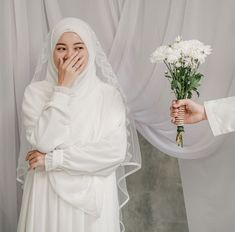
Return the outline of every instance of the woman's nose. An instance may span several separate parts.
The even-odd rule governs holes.
[[[76,51],[72,50],[68,49],[64,58],[67,59],[72,56],[75,52]]]

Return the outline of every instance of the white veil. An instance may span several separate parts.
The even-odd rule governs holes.
[[[95,47],[95,62],[97,70],[97,75],[102,81],[107,83],[115,87],[120,93],[123,99],[124,103],[126,107],[126,116],[127,138],[127,145],[126,158],[124,162],[117,168],[116,173],[118,189],[120,212],[120,222],[122,226],[122,231],[126,230],[125,229],[122,220],[121,210],[124,205],[128,202],[129,196],[126,185],[126,177],[141,168],[141,156],[138,139],[137,133],[134,121],[129,110],[127,105],[126,98],[118,82],[118,80],[105,54],[103,49],[94,32],[88,24],[79,19],[75,18],[66,18],[61,20],[66,20],[70,22],[76,21],[85,25],[89,31],[92,40]],[[30,144],[26,140],[24,127],[22,122],[21,124],[20,151],[18,162],[17,173],[17,180],[23,185],[25,176],[29,164],[25,161],[26,154],[31,148]],[[38,61],[35,72],[34,76],[31,82],[40,81],[46,79],[46,75],[48,64],[50,57],[50,40],[51,34],[49,34],[46,39],[43,49]]]

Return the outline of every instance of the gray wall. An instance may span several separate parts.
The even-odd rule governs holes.
[[[126,232],[188,232],[188,227],[187,222],[181,182],[177,159],[168,156],[158,150],[145,140],[143,137],[139,135],[140,144],[142,153],[142,169],[136,173],[127,178],[127,183],[130,196],[130,200],[124,209],[124,220],[126,228]]]

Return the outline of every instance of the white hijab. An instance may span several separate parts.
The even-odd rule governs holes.
[[[76,18],[65,18],[60,21],[51,31],[46,42],[42,53],[39,59],[32,82],[43,80],[47,80],[55,85],[57,84],[57,69],[55,66],[53,59],[53,53],[55,46],[61,35],[65,32],[74,32],[79,35],[87,47],[89,56],[88,63],[84,71],[79,75],[71,88],[76,95],[83,96],[89,92],[91,88],[94,88],[98,82],[102,81],[115,87],[120,93],[126,107],[126,111],[127,119],[126,117],[127,137],[127,151],[125,160],[120,167],[116,170],[117,182],[119,193],[119,199],[120,209],[126,204],[129,199],[128,191],[127,191],[125,178],[136,171],[141,168],[141,158],[137,133],[134,122],[132,119],[126,103],[126,99],[119,84],[117,79],[95,34],[88,24],[81,20]],[[24,160],[27,153],[31,148],[26,140],[24,127],[22,125],[21,132],[21,143],[17,171],[17,180],[23,185],[28,163]],[[97,78],[96,71],[97,66],[100,70],[100,74]]]
[[[49,60],[46,80],[53,82],[57,85],[58,79],[58,74],[57,76],[58,71],[54,63],[53,56],[53,52],[55,48],[56,44],[64,32],[71,32],[75,33],[80,36],[87,48],[89,56],[87,65],[81,74],[76,79],[72,87],[76,93],[81,92],[76,89],[80,88],[79,89],[86,86],[97,81],[96,71],[95,58],[96,53],[94,40],[92,40],[92,36],[89,27],[86,23],[81,20],[72,18],[67,18],[62,20],[52,29],[50,37],[50,56]]]

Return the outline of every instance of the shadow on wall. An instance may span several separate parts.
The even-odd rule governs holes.
[[[139,134],[139,137],[142,154],[142,169],[128,178],[127,183],[130,196],[130,200],[124,209],[124,219],[126,230],[126,232],[188,232],[188,227],[186,215],[181,181],[177,159],[166,155],[154,147]]]

